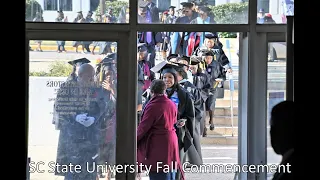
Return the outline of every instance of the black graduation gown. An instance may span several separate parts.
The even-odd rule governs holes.
[[[98,102],[95,98],[93,98],[97,88],[90,88],[89,91],[93,92],[89,103],[89,109],[85,110],[88,114],[96,119],[94,123],[90,126],[86,127],[79,123],[75,121],[75,114],[64,114],[67,112],[61,107],[78,108],[71,111],[77,114],[83,113],[81,109],[84,108],[83,104],[77,104],[77,100],[73,105],[69,98],[85,98],[88,96],[79,94],[78,95],[79,89],[76,84],[76,81],[68,81],[62,85],[58,92],[55,107],[56,116],[59,118],[54,122],[60,131],[58,145],[56,163],[62,165],[66,165],[70,163],[83,165],[87,162],[91,163],[92,162],[97,161],[92,159],[98,152],[99,140],[99,130],[98,126],[101,109]],[[81,180],[82,178],[91,180],[94,176],[94,174],[91,175],[84,172],[84,174],[77,175]],[[60,170],[60,172],[55,170],[55,174],[64,176],[66,174]],[[71,103],[70,105],[66,105],[65,103]]]
[[[142,90],[144,83],[144,76],[143,71],[140,67],[138,63],[137,67],[138,71],[138,81],[137,85],[138,84],[137,86],[138,90],[137,88],[137,92],[138,98],[137,96],[138,105],[141,104],[142,104],[142,96],[143,92]]]
[[[206,118],[206,114],[205,103],[209,95],[209,91],[211,86],[207,75],[203,73],[198,72],[197,74],[193,75],[193,83],[200,91],[201,96],[202,100],[201,112],[202,116],[200,123],[200,133],[202,136],[205,126]]]
[[[181,163],[184,163],[186,160],[186,153],[190,148],[194,147],[193,145],[193,141],[195,129],[195,117],[194,106],[192,96],[188,91],[181,87],[177,90],[177,92],[179,101],[178,108],[178,120],[183,118],[187,120],[184,126],[180,128],[176,128],[176,132],[178,137],[178,141],[180,153],[179,152],[180,156]],[[176,179],[180,179],[182,174],[178,173],[177,174]]]
[[[215,79],[220,78],[225,79],[224,76],[223,70],[224,72],[222,65],[218,62],[214,60],[213,60],[211,64],[208,65],[206,71],[205,71],[209,79],[210,87],[210,91],[211,93],[215,93],[217,87],[214,88],[214,84],[216,83]]]
[[[225,71],[229,68],[229,64],[230,62],[228,58],[225,54],[222,48],[223,48],[223,46],[221,42],[219,42],[218,45],[216,43],[212,49],[210,50],[214,53],[215,57],[215,60],[219,62],[223,67],[224,69],[223,73],[223,77],[224,79],[226,78],[226,74]],[[199,56],[202,49],[209,49],[204,46],[200,47],[198,47],[194,52],[193,54]]]
[[[198,73],[194,75],[193,76],[193,83],[196,87],[196,88],[200,90],[200,93],[202,98],[202,102],[205,102],[208,97],[209,93],[209,90],[211,86],[210,87],[210,83],[208,75],[204,73]],[[203,110],[202,108],[201,110]]]
[[[201,96],[201,91],[194,86],[191,82],[187,81],[181,83],[184,89],[188,91],[192,96],[194,104],[195,120],[195,125],[194,123],[195,130],[193,136],[193,146],[190,147],[187,152],[187,156],[189,160],[189,163],[197,165],[199,165],[203,163],[202,159],[201,146],[200,140],[201,134],[201,127],[202,111],[201,111],[203,104],[203,100]]]
[[[116,101],[115,96],[111,97],[111,92],[100,87],[97,91],[97,99],[99,104],[100,110],[100,119],[98,120],[99,124],[98,125],[100,136],[99,145],[99,149],[98,164],[102,164],[103,166],[107,161],[109,165],[110,164],[115,164],[115,158],[114,154],[115,148],[109,145],[111,144],[111,145],[115,143],[115,138],[112,138],[111,142],[106,142],[107,136],[107,134],[112,134],[112,136],[115,136],[115,132],[110,127],[115,115],[116,111]],[[109,133],[110,130],[113,133]]]

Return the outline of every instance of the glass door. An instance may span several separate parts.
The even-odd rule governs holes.
[[[128,44],[129,33],[110,32],[104,33],[94,30],[78,31],[78,32],[59,30],[54,31],[48,30],[26,28],[29,51],[25,52],[29,71],[28,106],[28,143],[29,173],[30,179],[64,179],[64,177],[84,176],[88,178],[92,176],[97,176],[101,179],[108,175],[114,178],[116,174],[117,179],[128,178],[134,179],[135,174],[131,172],[129,164],[135,164],[135,152],[135,145],[136,128],[135,121],[135,104],[136,83],[135,68],[127,69],[136,66],[136,60],[130,60]],[[113,168],[115,164],[124,168],[117,170],[117,174]],[[82,64],[89,64],[84,66],[78,67]],[[95,81],[89,85],[90,80]]]
[[[287,99],[286,97],[288,89],[286,88],[287,86],[287,45],[284,33],[278,34],[273,33],[269,33],[267,37],[267,45],[268,49],[267,53],[268,55],[266,59],[267,65],[267,125],[267,134],[266,138],[267,140],[266,153],[267,163],[269,167],[276,167],[281,161],[281,155],[276,154],[273,149],[271,145],[270,136],[270,114],[273,107],[278,103]],[[267,180],[272,179],[273,175],[272,173],[267,173]]]

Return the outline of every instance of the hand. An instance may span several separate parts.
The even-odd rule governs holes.
[[[80,114],[76,116],[76,121],[82,124],[86,119],[87,117],[87,113],[83,113],[85,114]]]
[[[87,121],[86,119],[82,124],[86,127],[89,127],[90,126],[94,123],[95,119],[94,117],[87,117]]]
[[[180,128],[184,126],[185,126],[185,121],[182,121],[178,120],[176,124],[177,127]]]
[[[147,96],[148,97],[149,97],[151,93],[151,90],[149,88],[146,90]]]
[[[228,70],[227,68],[227,73],[232,73],[232,69],[230,67]]]
[[[104,82],[103,80],[102,87],[105,89],[111,91],[113,90],[113,85],[112,81],[111,83],[106,80]]]

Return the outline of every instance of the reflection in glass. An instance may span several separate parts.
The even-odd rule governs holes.
[[[240,1],[236,3],[228,3],[225,1],[211,1],[181,2],[176,0],[172,0],[170,4],[168,1],[159,1],[156,3],[152,0],[148,0],[144,1],[138,1],[138,23],[147,24],[191,24],[248,24],[248,2]]]
[[[39,16],[46,22],[57,22],[80,23],[128,23],[129,19],[129,13],[128,9],[129,5],[129,0],[105,1],[105,3],[101,8],[100,5],[101,5],[100,0],[83,0],[79,1],[69,0],[26,0],[26,21],[34,21],[35,18]]]
[[[31,158],[30,169],[30,179],[44,179],[44,180],[65,178],[83,180],[95,180],[99,177],[114,176],[106,170],[105,166],[106,162],[110,165],[115,164],[116,128],[117,70],[116,65],[117,59],[116,42],[95,42],[87,50],[94,52],[102,51],[97,54],[85,52],[79,53],[73,51],[72,41],[38,41],[35,42],[41,42],[41,50],[30,51],[29,72],[29,132],[28,157]],[[104,48],[109,45],[110,52],[105,52],[99,48]],[[37,48],[38,44],[34,46],[34,41],[30,41],[31,49]],[[87,42],[79,41],[75,41],[84,47]],[[66,169],[70,162],[73,166]],[[76,172],[81,170],[81,173],[70,173],[71,171]],[[96,44],[97,50],[93,49]]]
[[[270,0],[266,1],[262,0],[258,0],[258,7],[257,24],[286,24],[287,22],[286,16],[293,16],[294,14],[294,0],[280,0],[282,1],[276,0]]]
[[[267,86],[268,90],[267,96],[268,100],[267,108],[267,145],[268,143],[267,150],[267,164],[279,164],[281,160],[281,156],[276,154],[273,150],[271,146],[270,137],[270,117],[271,109],[278,103],[285,100],[286,88],[286,42],[274,42],[272,43],[268,43],[268,50],[269,48],[268,57],[268,82]],[[268,179],[272,179],[272,174],[268,174]]]
[[[167,1],[169,0],[157,1],[157,2],[150,0],[138,0],[137,8],[138,10],[138,23],[159,24],[165,23],[168,24],[188,24],[193,20],[194,20],[193,24],[248,24],[248,1],[239,1],[235,3],[229,3],[225,1],[204,1],[192,3],[185,2],[181,2],[177,0]],[[65,20],[61,22],[78,23],[129,23],[129,0],[106,1],[104,6],[100,7],[100,0],[84,0],[80,1],[64,0],[26,0],[26,21],[33,21],[37,13],[40,13],[45,22],[58,22],[55,20],[58,16],[57,12],[63,12]],[[80,21],[74,21],[79,11],[81,11],[84,20]],[[205,11],[206,15],[200,10],[204,7],[208,9]],[[92,15],[87,18],[87,16],[92,11]],[[94,21],[90,21],[91,17]]]
[[[175,41],[174,34],[180,32],[138,32],[137,47],[138,74],[137,81],[138,89],[137,96],[138,102],[137,110],[138,124],[142,114],[142,110],[148,102],[150,97],[150,93],[148,89],[152,80],[161,78],[167,82],[169,88],[166,92],[169,98],[178,105],[179,115],[183,116],[185,112],[183,103],[185,99],[179,99],[179,91],[176,95],[173,84],[179,84],[179,87],[192,94],[195,114],[193,141],[193,146],[185,153],[189,155],[186,160],[181,157],[182,161],[196,164],[199,157],[204,164],[237,164],[238,148],[238,87],[239,58],[237,54],[239,45],[236,33],[217,32],[216,34],[209,32],[200,34],[192,41]],[[187,179],[234,179],[234,173],[224,173],[218,172],[186,173]],[[180,63],[181,68],[176,68],[176,79],[169,78],[168,73],[159,72],[160,67],[165,61],[169,61],[173,63]],[[217,70],[210,67],[211,63],[218,66],[218,72],[213,73],[212,69]],[[226,67],[221,67],[217,62],[221,62]],[[218,79],[214,76],[222,75],[222,79]],[[147,35],[151,37],[149,42]],[[208,74],[211,74],[209,83],[209,79]],[[216,82],[222,80],[221,84]],[[187,32],[183,37],[188,36]],[[212,93],[213,89],[217,90]]]

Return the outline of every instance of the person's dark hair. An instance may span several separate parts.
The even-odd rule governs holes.
[[[179,75],[182,76],[183,79],[188,79],[188,75],[187,74],[183,68],[177,68],[176,70]]]
[[[160,79],[157,79],[153,80],[150,86],[150,91],[155,94],[163,94],[166,88],[166,85],[164,81]]]
[[[282,101],[273,107],[271,113],[271,117],[273,124],[282,128],[293,128],[293,120],[294,102],[292,101]]]
[[[170,92],[169,91],[167,95],[169,99],[170,97],[171,99],[171,97],[175,91],[176,91],[180,90],[180,86],[178,82],[178,79],[176,74],[171,72],[166,72],[172,74],[174,78],[174,83]],[[162,76],[161,74],[161,79],[163,79],[164,73]]]
[[[284,101],[279,103],[272,108],[271,115],[271,125],[270,129],[271,141],[272,146],[274,150],[277,154],[282,154],[282,155],[290,149],[293,148],[294,142],[294,110],[295,112],[294,106],[294,102],[292,101]]]

